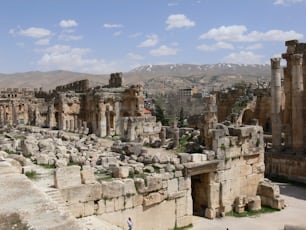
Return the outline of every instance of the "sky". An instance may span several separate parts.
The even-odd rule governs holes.
[[[1,0],[0,7],[0,73],[9,73],[33,71],[67,70],[86,73],[105,74],[113,72],[125,72],[142,65],[167,64],[205,64],[226,63],[249,64],[268,64],[271,57],[279,56],[286,51],[284,41],[295,39],[305,43],[306,29],[306,0],[147,0]]]

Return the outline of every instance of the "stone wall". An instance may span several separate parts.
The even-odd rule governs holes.
[[[306,183],[306,159],[302,157],[296,157],[288,154],[267,152],[265,155],[266,174],[271,177],[280,177],[284,179],[296,181]]]
[[[149,116],[145,117],[123,117],[120,122],[121,126],[120,125],[121,140],[126,141],[137,141],[147,143],[151,143],[155,141],[155,140],[159,140],[159,134],[161,131],[162,126],[160,122],[156,122],[156,117],[152,116]]]
[[[82,217],[95,215],[113,224],[125,228],[128,216],[133,219],[135,229],[169,229],[186,226],[192,223],[192,206],[190,177],[183,177],[183,173],[179,170],[171,172],[166,172],[162,174],[156,173],[143,174],[143,178],[110,179],[99,182],[91,180],[81,180],[81,178],[93,178],[93,171],[88,167],[77,173],[79,166],[71,166],[64,168],[57,168],[55,175],[55,186],[59,189],[62,196],[72,214],[76,217]]]

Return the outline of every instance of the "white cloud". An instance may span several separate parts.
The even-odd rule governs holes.
[[[114,32],[113,35],[114,36],[120,36],[122,33],[122,31],[116,31],[118,32]]]
[[[118,66],[114,63],[106,63],[103,59],[88,58],[84,57],[92,51],[86,48],[73,48],[69,46],[56,45],[39,51],[44,53],[41,58],[37,63],[39,65],[47,69],[61,69],[66,70],[86,72],[97,73],[107,73],[118,70]]]
[[[142,35],[143,34],[139,32],[139,33],[130,34],[128,37],[131,38],[136,38]]]
[[[27,29],[21,29],[18,31],[14,31],[16,30],[12,29],[8,32],[13,35],[17,35],[29,37],[36,38],[41,38],[46,37],[51,35],[51,31],[47,30],[48,29],[33,27],[31,27]]]
[[[270,30],[266,32],[250,31],[252,32],[247,33],[247,27],[243,25],[233,25],[231,26],[222,26],[218,28],[214,28],[209,30],[208,32],[201,35],[199,39],[213,39],[219,41],[226,41],[245,42],[268,41],[282,41],[294,39],[301,39],[304,37],[303,34],[298,33],[292,30],[290,31],[274,30]]]
[[[247,64],[257,64],[262,63],[261,58],[262,60],[262,56],[249,51],[242,51],[238,53],[232,53],[227,56],[223,58],[223,61],[229,63]]]
[[[177,49],[169,47],[165,45],[160,46],[159,48],[151,50],[150,53],[153,56],[172,56],[177,54]]]
[[[203,45],[198,46],[197,49],[204,51],[213,51],[223,49],[232,49],[230,50],[234,49],[234,46],[232,44],[224,42],[217,42],[216,44],[208,45],[203,44]]]
[[[82,38],[82,36],[78,35],[64,34],[62,34],[58,36],[59,41],[60,40],[67,41],[72,41],[81,40]]]
[[[273,4],[276,5],[288,5],[298,3],[306,1],[304,0],[275,0]]]
[[[39,40],[38,40],[34,43],[37,45],[44,46],[45,45],[49,45],[50,41],[50,39],[41,39]]]
[[[256,43],[254,44],[253,44],[244,48],[247,50],[254,50],[263,48],[263,45],[260,43]]]
[[[175,14],[168,16],[168,17],[166,21],[167,26],[166,29],[169,30],[176,28],[191,27],[195,26],[195,22],[189,19],[183,14]]]
[[[137,46],[139,47],[151,47],[155,46],[158,42],[159,40],[158,35],[154,34],[150,35],[148,35],[146,40],[142,42]]]
[[[174,2],[170,2],[172,3],[168,3],[169,8],[170,7],[173,7],[178,5],[178,3]]]
[[[124,26],[120,24],[119,24],[104,24],[103,27],[106,28],[120,28]]]
[[[70,20],[61,20],[59,24],[61,26],[59,27],[65,28],[74,27],[78,26],[78,23],[74,20],[68,19]]]
[[[144,58],[144,57],[138,54],[133,53],[129,53],[127,54],[128,58],[135,60],[143,60]]]

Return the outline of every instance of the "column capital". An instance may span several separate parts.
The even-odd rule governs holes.
[[[281,58],[277,57],[276,58],[272,58],[270,59],[271,61],[271,68],[274,69],[280,69],[280,62]]]
[[[292,64],[295,65],[302,65],[303,61],[303,55],[301,54],[293,54],[291,57]]]

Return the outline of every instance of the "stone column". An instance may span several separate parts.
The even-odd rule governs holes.
[[[99,103],[98,122],[97,120],[98,124],[98,130],[97,135],[100,137],[105,137],[107,135],[106,128],[106,123],[105,108],[105,104],[102,102]]]
[[[302,67],[303,55],[301,54],[294,54],[291,56],[292,64],[292,131],[293,129],[292,136],[292,143],[293,151],[298,154],[303,154],[303,130],[304,126],[303,115],[303,96],[304,92],[303,83],[303,74]]]
[[[110,136],[111,135],[110,128],[110,109],[108,104],[106,107],[105,115],[106,119],[106,136]]]
[[[281,75],[280,58],[272,58],[271,61],[271,92],[272,102],[271,110],[272,132],[272,145],[274,150],[279,150],[281,146],[281,129],[282,125],[281,120]]]
[[[69,131],[74,131],[74,123],[73,119],[70,119],[69,122]]]
[[[78,126],[78,120],[77,115],[75,115],[73,116],[74,122],[74,132],[78,132],[79,127]]]
[[[114,123],[115,129],[115,134],[120,135],[120,110],[121,104],[119,100],[115,102],[115,125]]]

